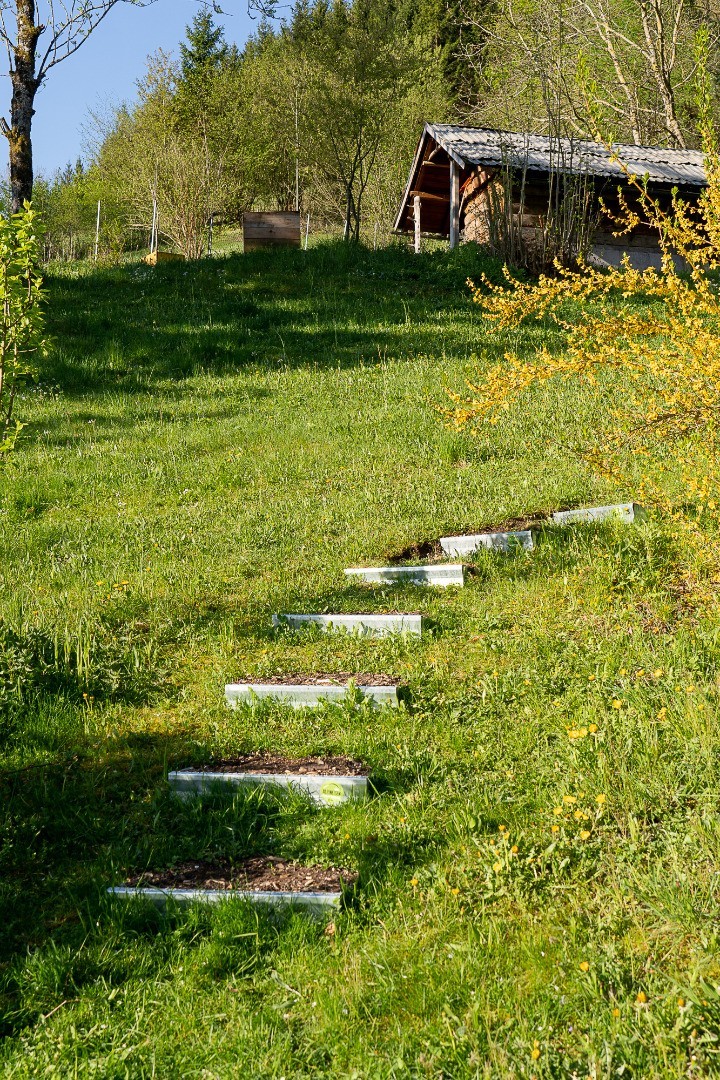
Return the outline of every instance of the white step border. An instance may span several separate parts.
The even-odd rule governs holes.
[[[341,776],[313,774],[222,772],[200,771],[192,768],[168,772],[168,782],[175,795],[181,798],[188,798],[216,791],[223,785],[233,790],[246,785],[255,787],[264,785],[296,790],[308,795],[321,806],[336,806],[352,801],[365,800],[368,796],[368,776]]]
[[[273,627],[278,628],[286,626],[292,629],[299,629],[307,625],[314,625],[326,632],[343,632],[370,637],[384,637],[398,634],[422,636],[422,616],[402,614],[395,615],[329,614],[322,615],[304,614],[273,614],[272,619]]]
[[[317,707],[324,703],[336,704],[345,701],[349,695],[349,686],[341,685],[237,683],[225,685],[225,696],[227,704],[233,708],[243,705],[254,705],[264,701],[273,701],[296,708]],[[364,685],[356,687],[354,693],[358,692],[375,707],[386,705],[397,707],[399,703],[397,685],[381,686]]]
[[[504,532],[488,532],[484,533],[440,538],[440,543],[445,554],[450,557],[459,557],[471,555],[483,549],[506,552],[521,550],[533,550],[534,546],[533,529]]]
[[[446,587],[453,586],[460,587],[464,586],[464,566],[460,564],[437,564],[431,565],[354,568],[345,569],[344,573],[347,577],[359,579],[370,584],[402,585],[407,584],[426,586]]]
[[[608,506],[584,508],[556,512],[551,515],[551,521],[558,525],[567,525],[579,523],[600,522],[612,520],[625,524],[629,524],[647,519],[647,511],[641,505],[631,502]]]
[[[146,899],[160,909],[164,909],[170,901],[182,907],[195,903],[217,904],[224,901],[243,900],[254,905],[281,909],[294,907],[303,908],[311,917],[324,918],[331,910],[339,908],[342,896],[342,892],[284,892],[254,891],[237,889],[221,890],[213,890],[198,888],[161,888],[137,886],[116,886],[107,889],[108,895],[123,899]]]

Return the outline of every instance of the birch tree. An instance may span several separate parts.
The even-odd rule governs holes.
[[[12,91],[9,123],[6,117],[0,117],[0,129],[9,141],[10,176],[12,208],[15,213],[32,197],[34,174],[33,170],[32,127],[36,95],[53,68],[74,54],[118,3],[129,3],[141,8],[156,0],[0,0],[0,38],[7,50]]]

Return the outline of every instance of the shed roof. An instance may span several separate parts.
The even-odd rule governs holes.
[[[696,150],[671,150],[615,143],[611,150],[601,143],[495,130],[440,124],[426,124],[425,131],[463,168],[474,166],[508,165],[540,172],[560,170],[622,180],[625,174],[620,162],[633,174],[641,177],[647,175],[650,182],[675,186],[701,188],[707,184],[703,153]]]

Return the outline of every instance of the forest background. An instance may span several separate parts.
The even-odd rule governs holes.
[[[45,258],[83,258],[93,251],[98,203],[102,204],[99,257],[112,260],[131,250],[147,246],[156,200],[163,244],[195,259],[207,252],[212,219],[217,244],[237,231],[245,209],[300,209],[316,232],[387,243],[418,137],[426,119],[581,138],[598,132],[622,142],[677,147],[698,145],[695,89],[698,35],[709,41],[710,82],[715,100],[720,99],[720,7],[715,0],[560,0],[555,4],[530,0],[299,0],[283,20],[263,23],[243,49],[228,45],[208,10],[196,16],[176,57],[159,51],[150,57],[134,103],[88,115],[86,157],[54,176],[37,180],[34,200],[47,225]]]

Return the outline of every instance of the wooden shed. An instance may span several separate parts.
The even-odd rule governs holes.
[[[296,211],[270,212],[247,212],[243,214],[243,244],[245,252],[266,248],[282,246],[289,247],[301,247],[301,232],[300,213]]]
[[[612,236],[612,222],[601,211],[601,199],[610,209],[619,208],[618,189],[624,189],[631,204],[635,196],[620,161],[637,177],[646,177],[649,194],[669,206],[673,189],[689,202],[696,201],[707,182],[702,152],[694,150],[665,150],[653,147],[618,145],[610,149],[600,143],[468,127],[425,124],[395,224],[396,231],[448,238],[452,248],[463,238],[492,246],[497,233],[495,219],[500,212],[512,222],[515,233],[528,248],[538,244],[560,195],[579,182],[584,191],[584,208],[590,231],[588,247],[592,261],[601,265],[619,265],[626,251],[637,268],[660,264],[660,249],[656,235],[642,225],[625,237]]]

